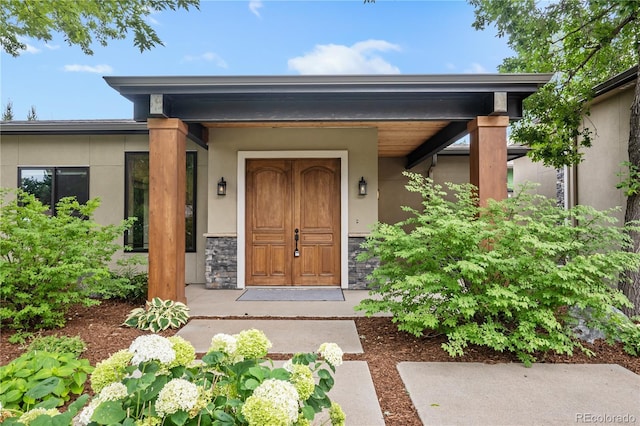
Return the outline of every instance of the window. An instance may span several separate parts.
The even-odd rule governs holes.
[[[125,157],[125,217],[137,217],[133,226],[125,235],[125,243],[134,251],[147,251],[149,246],[149,152],[126,152]],[[185,251],[190,252],[196,251],[196,222],[195,218],[196,212],[195,200],[196,182],[197,152],[186,152],[186,195],[185,218]]]
[[[89,199],[89,167],[20,167],[18,170],[20,187],[27,192],[31,193],[45,205],[50,206],[51,212],[55,214],[55,206],[61,198],[71,196],[76,197],[77,201],[81,203],[86,203]]]

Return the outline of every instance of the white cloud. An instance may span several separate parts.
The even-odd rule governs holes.
[[[261,18],[260,11],[258,10],[264,6],[262,0],[250,0],[249,5],[249,7],[250,11],[258,17]]]
[[[449,62],[445,64],[446,69],[452,71],[456,69],[457,67],[456,68],[455,64]]]
[[[486,73],[488,72],[486,68],[485,67],[478,63],[472,63],[470,67],[464,70],[464,73]]]
[[[27,43],[25,43],[26,48],[23,51],[27,53],[36,54],[41,52],[41,49],[39,49],[34,46]]]
[[[201,61],[214,62],[218,67],[223,68],[228,68],[226,61],[217,54],[213,52],[206,52],[196,56],[190,55],[186,55],[183,59],[188,62],[195,61]]]
[[[113,72],[113,68],[111,66],[102,64],[102,65],[91,66],[89,65],[71,64],[73,65],[65,65],[64,70],[68,72],[86,72],[93,73],[108,74]]]
[[[32,54],[36,54],[41,52],[41,49],[37,48],[34,46],[28,43],[28,39],[24,37],[19,37],[17,38],[19,42],[24,44],[26,49],[22,49],[21,52],[29,53]]]
[[[45,47],[50,50],[56,50],[60,48],[60,45],[54,45],[47,43],[45,43]]]
[[[331,44],[325,45],[316,45],[313,51],[301,56],[293,58],[288,61],[288,68],[302,74],[400,74],[399,68],[390,64],[377,54],[378,52],[401,51],[400,46],[381,40],[367,40],[348,46]]]

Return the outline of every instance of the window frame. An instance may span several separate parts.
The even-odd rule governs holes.
[[[187,242],[186,237],[185,240],[185,253],[193,253],[197,252],[197,190],[197,178],[198,170],[197,151],[193,150],[186,151],[187,158],[186,162],[188,166],[188,157],[193,156],[193,213],[192,211],[193,222],[191,229],[193,236],[193,243],[191,247],[186,246]],[[130,193],[129,182],[130,178],[129,173],[128,160],[134,155],[139,155],[143,154],[149,157],[149,151],[126,151],[124,161],[124,218],[133,217],[128,214],[129,207],[128,202]],[[128,247],[127,251],[134,253],[148,253],[149,249],[144,247],[138,248],[134,248],[129,242],[130,231],[128,229],[125,233],[123,242],[125,247]],[[186,224],[185,222],[185,238],[187,232]],[[188,174],[185,178],[188,179]],[[186,212],[186,203],[185,210]]]
[[[86,175],[86,200],[78,199],[78,195],[75,195],[76,199],[82,204],[84,204],[91,199],[90,188],[90,166],[79,165],[65,166],[18,166],[17,171],[17,188],[29,192],[24,189],[22,172],[26,170],[51,170],[51,192],[49,202],[46,203],[38,198],[43,205],[47,205],[50,207],[52,216],[56,214],[56,205],[62,197],[59,196],[58,171],[74,169],[84,171]]]

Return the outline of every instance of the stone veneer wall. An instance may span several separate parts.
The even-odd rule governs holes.
[[[237,239],[234,237],[207,237],[205,256],[205,268],[206,288],[213,289],[237,289]],[[378,264],[378,261],[374,259],[364,262],[357,261],[356,258],[363,250],[359,246],[365,241],[365,237],[349,237],[348,244],[348,289],[367,289],[367,277]]]
[[[368,283],[367,276],[378,266],[379,262],[377,259],[370,259],[364,262],[357,261],[356,258],[363,250],[360,245],[366,240],[366,237],[354,237],[350,236],[348,240],[348,267],[349,271],[348,276],[348,289],[368,289]]]
[[[205,252],[205,270],[206,288],[215,289],[237,289],[237,237],[207,237]]]

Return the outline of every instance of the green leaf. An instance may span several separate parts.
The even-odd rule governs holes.
[[[15,389],[3,394],[0,397],[0,401],[3,401],[4,405],[17,401],[21,399],[23,395],[23,392]]]
[[[221,410],[215,410],[213,414],[214,419],[218,421],[222,422],[222,424],[231,424],[231,425],[235,424],[235,420],[234,417],[227,413]]]
[[[257,388],[260,384],[260,382],[254,378],[249,378],[244,382],[243,387],[244,389],[253,390]]]
[[[249,374],[250,374],[254,377],[260,381],[264,380],[265,378],[265,373],[263,367],[257,366],[253,366],[248,369]]]
[[[35,400],[40,399],[54,392],[58,386],[62,383],[61,379],[57,377],[51,377],[44,380],[39,383],[28,391],[26,392],[25,396],[35,399]]]
[[[184,411],[181,410],[169,416],[169,417],[172,422],[176,425],[183,425],[187,422],[188,418],[188,413]]]
[[[275,379],[282,380],[288,380],[291,374],[285,369],[283,368],[276,368],[271,371],[270,377]]]
[[[99,423],[104,425],[115,424],[119,423],[127,416],[126,412],[122,407],[122,403],[118,401],[106,401],[101,403],[96,407],[92,416],[91,420]]]
[[[316,412],[316,411],[313,407],[309,405],[304,405],[301,410],[305,418],[310,421],[314,419]]]
[[[158,319],[158,325],[160,328],[160,330],[165,330],[169,327],[171,323],[169,319],[161,317],[159,318]]]

